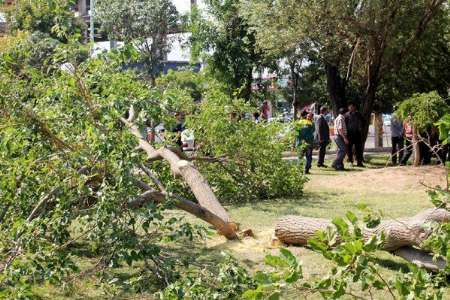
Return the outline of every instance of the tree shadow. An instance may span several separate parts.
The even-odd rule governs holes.
[[[407,273],[411,271],[408,265],[408,263],[404,262],[395,261],[395,260],[387,258],[375,258],[376,263],[383,267],[391,270],[394,271],[405,273]]]

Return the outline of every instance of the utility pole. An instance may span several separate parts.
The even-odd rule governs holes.
[[[90,0],[90,40],[93,44],[94,42],[94,32],[95,28],[94,23],[94,18],[95,4],[95,0]]]

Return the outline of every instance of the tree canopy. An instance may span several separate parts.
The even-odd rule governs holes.
[[[172,34],[176,33],[180,28],[179,15],[173,3],[169,0],[140,0],[124,1],[116,0],[112,1],[106,0],[98,0],[96,6],[96,17],[101,24],[104,31],[108,34],[109,38],[122,41],[133,44],[139,51],[140,55],[140,59],[144,64],[145,70],[153,81],[160,71],[160,63],[165,60],[167,55],[171,48]]]

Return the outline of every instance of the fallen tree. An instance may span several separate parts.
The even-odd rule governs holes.
[[[412,217],[384,221],[374,228],[363,228],[362,233],[364,241],[368,241],[374,236],[384,233],[384,241],[380,249],[388,251],[405,259],[417,265],[433,271],[439,270],[445,268],[446,261],[443,259],[434,260],[432,256],[424,249],[422,249],[423,243],[429,236],[431,232],[426,225],[435,222],[450,222],[450,212],[444,209],[428,209]],[[317,232],[326,230],[334,227],[332,221],[327,219],[296,216],[285,216],[278,221],[275,228],[275,235],[281,242],[292,245],[307,246],[309,240],[313,238]],[[341,242],[339,235],[336,240],[335,246]]]
[[[232,222],[228,214],[218,200],[207,182],[198,170],[188,161],[180,158],[178,154],[166,147],[156,149],[142,137],[137,126],[132,123],[133,119],[133,114],[131,113],[129,119],[121,118],[121,121],[128,127],[130,131],[138,140],[140,149],[144,150],[150,160],[155,160],[162,159],[168,162],[174,176],[182,178],[190,188],[198,201],[198,204],[188,200],[178,198],[176,202],[177,207],[188,212],[213,225],[219,232],[229,239],[233,239],[237,238],[236,232],[238,228],[237,224]],[[163,202],[162,199],[169,195],[165,192],[165,188],[159,183],[160,192],[155,192],[147,188],[143,188],[142,183],[139,187],[145,190],[145,197],[141,196],[141,200],[148,199],[152,199],[156,202]],[[145,173],[154,181],[158,179],[150,175],[149,170]],[[128,203],[132,207],[137,205]],[[137,199],[137,203],[141,202]]]

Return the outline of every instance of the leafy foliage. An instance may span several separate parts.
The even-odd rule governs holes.
[[[300,196],[306,179],[301,173],[301,165],[282,160],[282,153],[292,144],[294,131],[287,125],[275,123],[264,123],[256,124],[250,119],[243,117],[251,114],[255,109],[241,100],[231,99],[215,87],[210,87],[205,95],[197,113],[188,118],[188,125],[195,133],[198,146],[197,153],[207,156],[216,157],[223,157],[223,161],[218,164],[203,163],[199,162],[200,169],[207,177],[209,182],[217,191],[221,198],[228,201],[237,202],[287,196]]]
[[[446,144],[448,144],[450,141],[450,114],[446,114],[434,125],[438,126],[440,135],[440,140],[441,140]]]
[[[72,250],[80,239],[100,258],[95,267],[104,270],[105,277],[111,274],[107,270],[144,261],[142,273],[147,276],[158,276],[154,280],[163,284],[171,280],[176,259],[165,259],[159,244],[170,237],[192,237],[197,230],[193,227],[184,225],[176,219],[164,219],[162,213],[165,206],[149,204],[139,209],[131,210],[126,205],[140,194],[134,183],[136,167],[146,162],[135,150],[137,140],[117,121],[132,104],[140,112],[138,119],[141,125],[147,117],[156,118],[165,112],[152,102],[159,93],[139,81],[133,73],[121,71],[121,63],[106,56],[77,63],[78,44],[54,48],[45,59],[57,65],[71,62],[70,71],[54,67],[50,73],[29,62],[33,57],[33,52],[14,49],[10,52],[1,53],[0,105],[1,109],[0,134],[0,165],[3,172],[0,176],[1,262],[0,291],[3,297],[12,299],[28,295],[31,283],[43,283],[61,284],[74,272],[78,271]],[[32,49],[29,45],[22,49]]]
[[[73,0],[36,0],[32,1],[24,0],[18,0],[16,4],[17,9],[9,10],[8,17],[11,28],[14,32],[18,30],[32,32],[39,32],[47,34],[52,38],[63,42],[67,42],[69,38],[75,36],[80,39],[86,26],[83,20],[76,17],[71,9],[76,2]]]
[[[399,106],[398,113],[404,120],[411,116],[411,120],[414,125],[419,129],[423,130],[429,128],[434,125],[437,121],[449,111],[449,106],[445,101],[438,93],[434,91],[434,92],[419,94],[415,94],[410,98],[403,101]]]
[[[106,32],[111,39],[121,40],[127,43],[132,43],[139,51],[141,60],[146,68],[145,72],[149,74],[153,81],[159,73],[160,64],[165,58],[170,49],[170,39],[169,34],[174,33],[179,28],[178,17],[178,13],[173,3],[168,0],[135,0],[126,2],[118,0],[113,1],[109,0],[97,0],[96,15],[102,25],[102,29]]]
[[[193,12],[190,27],[192,34],[191,41],[194,59],[203,56],[206,60],[213,76],[222,82],[227,83],[226,87],[230,95],[237,93],[238,97],[249,100],[251,92],[252,74],[253,70],[262,63],[262,58],[260,54],[256,49],[255,40],[255,33],[251,31],[245,20],[240,16],[238,6],[240,1],[234,0],[227,0],[225,1],[205,1],[207,16],[203,16],[199,10]]]
[[[228,256],[226,256],[223,262],[218,265],[217,273],[212,273],[206,269],[198,273],[188,274],[181,279],[168,286],[164,291],[160,293],[160,298],[169,300],[180,299],[240,299],[244,291],[255,286],[255,282],[245,269],[238,264],[235,260]]]

